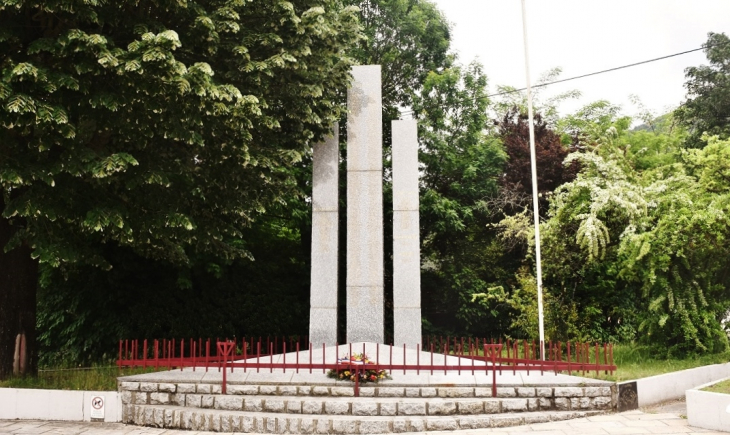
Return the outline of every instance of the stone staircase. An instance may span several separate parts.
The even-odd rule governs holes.
[[[454,430],[512,426],[576,418],[616,410],[616,386],[566,386],[562,385],[514,386],[502,385],[497,390],[497,397],[493,398],[490,387],[418,386],[409,385],[365,386],[360,388],[360,397],[354,397],[353,384],[342,382],[325,385],[305,385],[227,384],[227,394],[222,394],[221,383],[178,383],[132,382],[121,380],[119,388],[122,393],[123,422],[137,425],[203,431],[257,433],[352,434],[392,433]]]

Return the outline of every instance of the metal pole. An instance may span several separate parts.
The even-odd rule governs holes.
[[[538,300],[539,334],[541,354],[541,359],[545,361],[544,344],[545,340],[544,335],[544,317],[543,310],[542,277],[540,241],[539,220],[538,193],[536,158],[534,131],[534,123],[532,95],[530,77],[526,11],[525,0],[521,0],[522,12],[524,47],[528,107],[528,114],[532,181],[535,241],[536,267],[536,273]]]

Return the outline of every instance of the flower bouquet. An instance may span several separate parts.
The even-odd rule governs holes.
[[[328,377],[341,380],[349,380],[354,382],[359,378],[359,383],[377,382],[383,379],[391,379],[390,375],[384,370],[377,370],[374,368],[368,368],[367,365],[374,365],[377,363],[369,359],[365,354],[359,353],[354,353],[349,357],[345,356],[338,359],[338,363],[342,364],[343,368],[339,370],[332,369],[327,373]],[[351,365],[362,365],[366,367],[352,369]]]

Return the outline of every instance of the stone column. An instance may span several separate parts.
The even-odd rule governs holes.
[[[338,124],[334,123],[332,135],[326,138],[324,142],[314,146],[313,159],[312,228],[311,268],[310,325],[309,329],[310,341],[315,348],[324,344],[331,347],[337,343],[338,272],[338,207],[339,201],[338,190],[339,140]]]
[[[347,163],[347,274],[346,279],[347,301],[347,342],[384,342],[383,214],[382,205],[382,105],[381,70],[379,65],[353,67],[353,83],[348,90]]]
[[[392,161],[393,183],[393,271],[394,345],[398,347],[404,344],[411,349],[422,342],[421,314],[419,205],[417,121],[413,120],[392,121]]]

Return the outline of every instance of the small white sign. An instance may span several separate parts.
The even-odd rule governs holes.
[[[105,416],[105,409],[104,411],[105,400],[104,396],[92,396],[90,404],[90,419],[99,419],[104,420]]]

